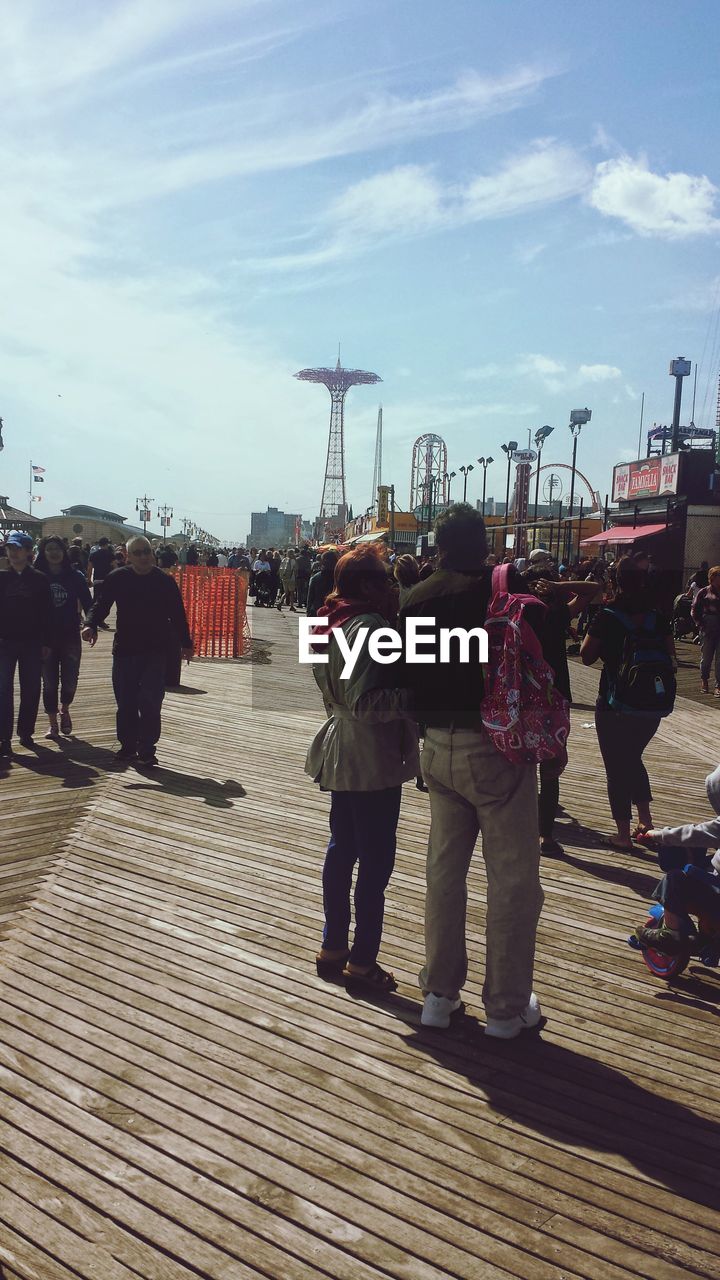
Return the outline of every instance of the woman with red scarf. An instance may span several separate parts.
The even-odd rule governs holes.
[[[321,977],[344,977],[349,988],[389,992],[397,987],[394,977],[377,964],[383,925],[384,894],[394,866],[402,784],[419,773],[417,730],[410,691],[392,687],[393,666],[376,663],[368,653],[369,634],[395,621],[396,599],[392,581],[384,562],[375,551],[357,550],[342,555],[335,569],[335,587],[317,616],[330,640],[317,651],[327,653],[328,661],[313,668],[330,716],[309,748],[305,769],[322,788],[331,792],[330,835],[323,871],[324,933],[316,964]],[[340,678],[346,663],[334,633],[340,628],[350,646],[363,626],[369,630],[349,678]],[[350,947],[352,877],[357,864],[354,936]]]

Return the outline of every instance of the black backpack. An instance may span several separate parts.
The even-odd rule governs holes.
[[[630,616],[615,609],[606,609],[610,614],[621,623],[626,630],[621,660],[615,672],[608,670],[607,700],[610,707],[619,712],[646,718],[668,716],[673,711],[677,685],[671,657],[665,646],[665,637],[659,634],[657,628],[657,614],[653,611],[647,614],[637,626]]]

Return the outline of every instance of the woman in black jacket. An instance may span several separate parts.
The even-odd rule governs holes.
[[[42,664],[43,704],[49,720],[49,728],[46,737],[52,739],[73,732],[70,707],[77,690],[81,657],[80,610],[87,614],[92,604],[92,596],[85,576],[72,565],[62,539],[56,536],[49,536],[41,540],[34,568],[49,577],[52,603],[49,654]]]

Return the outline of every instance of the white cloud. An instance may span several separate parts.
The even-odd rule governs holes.
[[[526,209],[560,201],[584,190],[590,178],[585,162],[571,147],[551,141],[542,141],[523,154],[511,157],[494,173],[477,177],[469,184],[464,197],[464,220],[471,221],[509,215]]]
[[[622,377],[622,372],[618,367],[606,364],[583,364],[579,366],[578,375],[581,380],[595,382],[601,382],[619,379]]]
[[[601,383],[622,378],[622,371],[615,366],[607,364],[581,364],[574,370],[561,360],[538,353],[527,353],[517,356],[506,364],[492,362],[465,370],[462,376],[467,381],[481,381],[512,377],[540,381],[546,390],[553,392],[578,388],[586,382]]]
[[[652,172],[644,159],[634,160],[627,155],[616,159],[604,161],[597,166],[593,186],[588,198],[591,205],[604,215],[620,219],[641,236],[656,236],[672,240],[707,234],[720,229],[720,220],[715,215],[718,188],[705,176],[698,177],[681,172],[659,175]]]
[[[516,366],[516,372],[535,374],[543,378],[552,377],[565,372],[566,368],[564,363],[540,354],[528,354],[520,358]]]
[[[321,223],[330,230],[314,249],[299,253],[279,255],[249,262],[249,266],[279,270],[313,269],[322,264],[366,251],[372,246],[395,237],[409,237],[519,213],[567,198],[584,190],[590,177],[584,161],[569,146],[542,139],[523,153],[508,158],[496,171],[476,177],[465,185],[449,183],[443,185],[428,166],[403,165],[353,184],[327,208]]]

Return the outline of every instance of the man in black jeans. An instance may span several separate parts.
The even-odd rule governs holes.
[[[88,573],[92,572],[93,599],[97,601],[103,584],[112,571],[115,563],[115,555],[107,537],[101,537],[96,545],[91,551],[89,556]],[[109,630],[104,621],[98,624],[103,630]]]
[[[108,615],[113,604],[117,606],[116,632],[113,647],[113,684],[117,705],[117,732],[120,748],[116,755],[120,761],[136,760],[145,767],[157,764],[155,748],[161,732],[161,708],[164,696],[167,651],[174,633],[180,643],[182,657],[190,661],[193,648],[184,607],[176,581],[156,566],[151,545],[145,537],[136,537],[127,543],[128,566],[113,571],[103,585],[98,599],[92,606],[81,636],[93,646],[97,640],[97,629]]]
[[[35,746],[33,739],[40,697],[42,660],[49,656],[48,642],[50,634],[52,609],[49,580],[31,567],[32,539],[26,532],[12,530],[7,536],[6,548],[10,569],[0,575],[0,760],[8,760],[11,756],[11,744],[14,714],[13,692],[15,669],[19,668],[20,702],[17,728],[21,744],[31,749]]]

